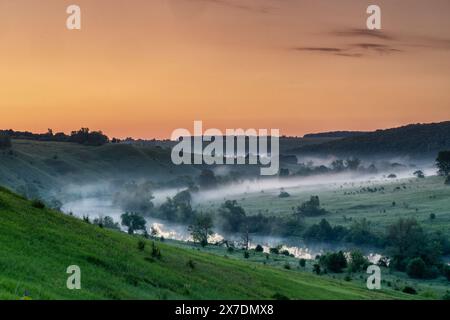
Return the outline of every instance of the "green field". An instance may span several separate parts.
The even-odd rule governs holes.
[[[26,294],[32,299],[269,299],[279,294],[293,299],[410,299],[416,297],[385,288],[380,291],[368,291],[362,283],[353,283],[327,277],[312,275],[309,271],[285,270],[272,266],[220,256],[216,253],[202,252],[194,248],[159,242],[155,244],[161,249],[162,259],[152,258],[150,252],[151,244],[148,239],[144,252],[138,249],[138,238],[114,231],[105,230],[72,217],[51,210],[34,208],[31,202],[4,189],[0,189],[0,299],[20,299]],[[67,276],[66,268],[70,265],[77,265],[81,267],[82,290],[67,290],[66,285]],[[189,260],[194,267],[188,266]]]
[[[262,192],[247,192],[238,196],[223,196],[229,200],[236,200],[246,210],[247,214],[256,214],[261,211],[264,215],[279,216],[293,215],[293,208],[299,206],[302,202],[307,201],[313,195],[318,195],[322,205],[329,213],[322,216],[304,218],[307,225],[318,223],[321,219],[325,218],[332,224],[348,226],[356,219],[366,218],[371,221],[374,229],[380,231],[400,218],[415,218],[427,229],[439,230],[450,236],[450,187],[445,185],[443,177],[431,176],[423,179],[415,178],[396,179],[381,181],[345,183],[315,186],[283,188],[291,195],[287,198],[279,198],[280,189],[266,190]],[[198,204],[196,208],[200,210],[215,210],[223,203],[223,199],[213,201],[213,200]],[[360,191],[366,187],[384,189],[376,192]],[[431,212],[437,217],[431,221],[430,217]]]

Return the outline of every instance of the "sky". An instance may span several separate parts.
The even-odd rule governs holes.
[[[411,123],[436,122],[450,120],[450,0],[371,0],[130,0],[126,1],[112,0],[0,0],[0,128],[44,132],[48,129],[67,132],[83,127],[104,131],[109,137],[166,138],[177,128],[193,129],[193,120],[202,120],[204,128],[231,128],[280,129],[282,135],[302,135],[306,133],[337,130],[370,130],[400,126]],[[379,4],[382,14],[382,31],[369,31],[366,26],[368,4]],[[66,25],[66,8],[73,3],[81,7],[81,30],[67,30]]]

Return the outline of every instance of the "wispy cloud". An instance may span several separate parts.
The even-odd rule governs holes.
[[[354,28],[350,28],[348,29],[344,29],[330,32],[330,34],[335,36],[342,37],[361,37],[378,39],[383,40],[391,40],[389,41],[396,40],[394,36],[384,31],[374,30],[362,29]]]
[[[383,55],[397,53],[403,51],[388,45],[376,43],[363,42],[365,43],[358,43],[350,44],[340,47],[294,47],[290,49],[296,51],[312,52],[316,52],[326,54],[330,54],[345,57],[359,58],[373,54]]]
[[[266,5],[255,5],[245,4],[240,1],[232,0],[182,0],[185,1],[201,1],[201,2],[214,4],[228,7],[236,9],[249,11],[267,14],[276,9],[275,7]]]

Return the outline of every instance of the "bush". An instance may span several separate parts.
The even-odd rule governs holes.
[[[304,268],[306,265],[306,259],[303,259],[303,258],[299,260],[299,265]]]
[[[402,291],[403,292],[409,294],[413,294],[413,295],[417,294],[416,288],[415,290],[414,288],[409,286],[405,286]]]
[[[140,251],[144,251],[146,243],[142,240],[139,240],[137,246],[138,246],[138,250]]]
[[[190,269],[194,270],[192,269],[195,269],[195,264],[193,260],[189,259],[187,263],[187,265]]]
[[[274,248],[270,248],[269,250],[271,254],[279,254],[280,252],[279,253],[279,248],[275,247]]]
[[[426,275],[426,270],[427,268],[425,262],[419,257],[411,259],[407,265],[406,271],[409,276],[413,278],[424,278]]]
[[[288,270],[292,269],[291,268],[290,264],[287,262],[284,264],[284,268]]]
[[[434,213],[431,213],[429,217],[431,219],[429,220],[433,220],[437,217],[436,216]]]
[[[264,250],[262,246],[258,244],[255,249],[256,252],[258,252],[262,253]]]
[[[320,201],[318,196],[311,196],[309,201],[304,202],[301,206],[297,207],[296,214],[300,216],[317,216],[322,215],[327,213],[326,209],[321,208]]]
[[[317,274],[318,275],[322,274],[321,273],[321,268],[319,264],[314,264],[313,267],[313,272]]]
[[[290,197],[290,194],[287,192],[283,191],[277,196],[280,198],[286,198]]]
[[[251,256],[250,255],[248,251],[244,251],[244,258],[247,259]]]
[[[45,208],[45,204],[40,200],[38,199],[36,199],[32,201],[32,207],[39,209],[43,209]]]
[[[290,300],[289,297],[286,296],[280,293],[276,293],[271,297],[275,300]]]
[[[155,245],[155,242],[152,242],[152,246],[151,255],[153,258],[161,259],[162,256],[161,253],[160,249]]]

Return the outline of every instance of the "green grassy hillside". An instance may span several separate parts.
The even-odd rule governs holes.
[[[370,291],[360,285],[318,276],[295,270],[284,270],[258,264],[231,259],[193,249],[182,248],[165,243],[157,242],[162,255],[161,259],[151,258],[151,241],[147,240],[144,252],[138,249],[139,238],[118,232],[106,230],[52,210],[34,208],[31,202],[0,187],[0,299],[19,299],[26,293],[33,299],[237,299],[262,299],[271,298],[277,293],[293,299],[388,299],[413,297],[392,290]],[[81,290],[67,290],[66,285],[67,276],[66,268],[70,265],[78,265],[81,269]]]
[[[113,179],[143,179],[151,177],[154,182],[163,179],[167,181],[173,180],[182,175],[189,175],[198,171],[190,166],[174,166],[170,159],[170,150],[153,147],[143,147],[125,144],[109,144],[99,147],[85,146],[73,143],[57,142],[47,142],[24,140],[13,140],[11,148],[0,150],[0,185],[7,186],[33,198],[38,197],[44,198],[50,190],[58,192],[58,189],[72,183],[78,184],[109,181]]]

